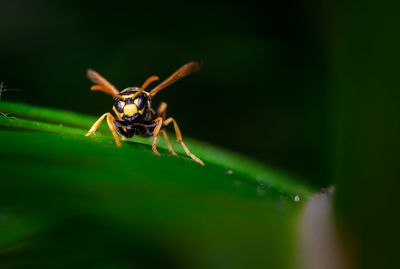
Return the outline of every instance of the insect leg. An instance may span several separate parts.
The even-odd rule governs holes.
[[[171,117],[164,121],[164,125],[166,126],[172,122],[173,123],[177,139],[177,140],[181,145],[188,156],[192,158],[193,160],[197,162],[201,165],[203,166],[205,165],[203,161],[193,154],[192,154],[183,141],[183,139],[179,128],[175,120]]]
[[[114,127],[113,120],[115,119],[111,114],[107,112],[108,113],[103,114],[93,125],[90,129],[85,135],[86,136],[90,136],[91,134],[95,134],[96,131],[99,127],[102,121],[106,118],[106,120],[114,138],[117,146],[121,146],[121,143],[116,132],[115,125]]]
[[[164,121],[166,117],[166,113],[167,103],[163,102],[162,102],[159,106],[156,112],[155,111],[154,117],[161,117]],[[163,136],[166,143],[171,154],[176,156],[177,154],[173,148],[168,136],[167,132],[165,130],[161,130],[161,132]]]
[[[159,117],[154,120],[157,124],[155,128],[154,127],[153,136],[152,149],[155,154],[155,155],[159,156],[161,154],[158,151],[156,146],[158,138],[163,121],[161,117]]]
[[[116,119],[109,113],[107,113],[106,119],[110,130],[114,138],[115,142],[118,147],[121,147],[122,145],[118,136],[117,133],[116,129],[113,123],[113,121]]]
[[[177,156],[177,154],[172,146],[172,145],[169,139],[166,131],[165,130],[161,130],[161,132],[165,141],[166,141],[166,143],[171,154]]]
[[[104,119],[109,113],[106,113],[104,114],[94,123],[90,129],[85,135],[85,136],[89,136],[93,134],[95,134],[96,131],[99,127],[101,123]]]

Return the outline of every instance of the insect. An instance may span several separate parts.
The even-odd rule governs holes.
[[[201,64],[195,60],[184,65],[150,91],[144,91],[151,83],[159,79],[157,76],[151,76],[139,87],[129,87],[119,92],[117,88],[95,71],[90,69],[87,70],[87,76],[95,84],[90,89],[94,91],[101,91],[114,97],[114,103],[113,110],[116,117],[108,112],[102,115],[92,126],[85,136],[89,136],[95,133],[104,119],[105,119],[114,138],[116,145],[120,147],[122,145],[118,134],[124,137],[129,138],[135,135],[153,137],[152,144],[152,150],[158,157],[160,154],[157,149],[157,144],[158,138],[161,133],[167,144],[170,154],[177,155],[168,137],[166,127],[172,123],[174,128],[177,140],[181,145],[188,156],[198,163],[204,166],[204,162],[193,154],[184,143],[181,132],[175,119],[171,117],[167,118],[166,115],[167,104],[163,101],[155,111],[151,107],[152,98],[160,91],[178,80],[199,69]]]

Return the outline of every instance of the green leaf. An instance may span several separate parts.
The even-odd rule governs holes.
[[[97,118],[69,112],[13,103],[0,102],[0,111],[5,115],[0,118],[1,175],[0,186],[0,268],[34,267],[43,268],[69,268],[73,267],[110,268],[153,268],[157,267],[186,268],[289,268],[293,266],[295,255],[295,232],[298,215],[304,202],[315,192],[312,188],[302,185],[294,178],[242,156],[199,141],[186,138],[186,145],[207,164],[204,168],[187,157],[178,145],[174,145],[180,156],[171,156],[161,140],[159,146],[161,157],[156,157],[151,150],[150,140],[136,137],[123,142],[123,148],[117,148],[105,123],[94,137],[83,136]]]

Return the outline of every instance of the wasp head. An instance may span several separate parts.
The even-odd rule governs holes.
[[[135,97],[135,92],[137,92],[139,88],[128,88],[121,92],[123,99],[114,98],[116,110],[120,113],[120,115],[125,121],[132,122],[138,119],[143,117],[147,106],[149,106],[149,98],[147,92],[143,92],[136,96]]]

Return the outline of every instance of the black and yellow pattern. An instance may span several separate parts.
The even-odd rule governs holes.
[[[159,134],[161,133],[166,141],[171,154],[177,155],[169,140],[165,129],[169,123],[173,123],[174,128],[178,142],[180,143],[187,155],[200,164],[204,166],[204,162],[190,152],[184,142],[179,128],[176,122],[173,118],[166,118],[166,112],[167,104],[163,102],[155,112],[151,107],[151,98],[157,94],[161,90],[183,77],[195,71],[200,67],[200,63],[194,61],[186,64],[180,68],[165,80],[150,91],[145,91],[145,88],[151,83],[159,79],[157,76],[151,76],[144,82],[140,88],[136,87],[128,87],[120,92],[109,82],[99,74],[92,70],[88,69],[88,78],[96,84],[90,88],[96,91],[101,91],[114,97],[114,102],[113,111],[117,117],[112,116],[111,113],[105,113],[96,121],[85,136],[93,135],[105,118],[114,138],[117,146],[122,146],[118,134],[124,137],[129,138],[135,135],[144,136],[153,136],[152,150],[156,155],[160,155],[156,147]]]

